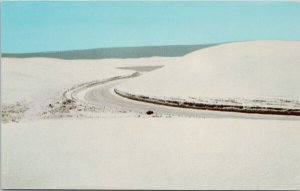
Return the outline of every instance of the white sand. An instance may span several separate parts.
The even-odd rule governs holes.
[[[167,58],[153,57],[151,58],[129,59],[115,59],[93,60],[67,60],[44,58],[28,58],[24,59],[8,58],[2,58],[1,75],[2,87],[1,97],[3,117],[1,121],[8,122],[16,122],[24,120],[33,120],[40,119],[42,115],[46,118],[52,117],[56,118],[61,116],[61,114],[56,112],[56,108],[54,108],[56,114],[53,116],[52,114],[48,115],[49,111],[48,105],[60,101],[64,92],[74,86],[96,80],[103,80],[118,76],[127,76],[136,72],[132,70],[118,69],[119,67],[152,66],[162,66],[173,63],[173,60],[178,60],[175,58]],[[66,115],[76,117],[83,114],[81,112],[75,111]],[[84,116],[95,116],[95,114],[85,112]],[[103,111],[100,115],[104,115]]]
[[[267,189],[300,189],[300,136],[299,121],[252,120],[242,119],[203,119],[181,118],[166,119],[158,118],[116,118],[114,113],[108,113],[106,119],[94,119],[68,120],[64,118],[59,120],[23,121],[19,123],[2,124],[1,135],[2,188],[43,189],[47,188],[116,189]],[[252,81],[259,87],[281,85],[284,91],[278,89],[255,91],[255,95],[264,96],[264,92],[290,98],[299,96],[298,71],[299,58],[294,53],[299,51],[298,43],[293,42],[261,43],[260,55],[267,55],[275,63],[261,68],[255,64],[252,73],[248,64],[258,59],[266,63],[263,58],[249,59],[243,51],[255,51],[251,44],[241,49],[241,53],[230,56],[244,55],[241,67],[226,67],[238,64],[229,62],[228,54],[241,44],[225,45],[193,53],[183,58],[157,58],[65,61],[56,59],[37,58],[27,59],[2,59],[2,105],[23,101],[28,103],[46,105],[44,101],[62,93],[72,86],[91,81],[104,79],[120,75],[130,75],[135,71],[115,69],[117,67],[166,65],[162,69],[145,74],[139,79],[119,87],[132,92],[166,96],[171,94],[176,96],[199,95],[199,90],[207,88],[207,96],[212,88],[200,80],[217,72],[218,78],[211,77],[208,82],[215,85],[219,83],[230,84],[228,96],[234,90],[240,97],[249,90],[233,86],[237,77],[250,88],[254,88],[251,80],[244,79],[242,74],[233,73],[232,79],[220,72],[222,68],[228,72],[241,70],[245,73],[266,79],[264,83],[258,80]],[[215,63],[216,60],[224,60],[226,66],[219,63],[214,66],[201,63]],[[228,89],[220,87],[218,91],[224,97]],[[293,47],[289,52],[282,53],[282,47]],[[218,56],[208,57],[216,52]],[[223,83],[219,78],[229,80]],[[263,73],[267,77],[260,77]],[[33,112],[37,108],[30,108]],[[273,83],[267,80],[274,79]],[[202,61],[198,60],[200,54]],[[204,68],[199,71],[200,66]]]
[[[44,58],[28,58],[24,59],[8,58],[2,58],[2,69],[1,73],[2,81],[2,103],[6,104],[10,103],[14,103],[17,101],[35,101],[39,99],[52,96],[75,85],[95,80],[99,80],[121,75],[126,75],[131,74],[135,71],[116,69],[118,67],[152,65],[164,65],[171,62],[172,58],[166,58],[152,57],[154,58],[140,59],[118,59],[96,60],[67,60]]]
[[[240,120],[228,119],[157,119],[119,118],[113,120],[109,119],[93,120],[59,120],[5,125],[2,129],[2,188],[48,188],[123,189],[279,189],[300,189],[300,138],[300,122],[295,121]]]
[[[254,41],[250,42],[233,43],[216,46],[200,50],[187,55],[181,59],[180,63],[169,66],[132,80],[120,85],[117,89],[126,92],[137,95],[180,98],[185,99],[193,98],[198,99],[253,99],[270,100],[274,101],[282,99],[300,101],[300,77],[299,73],[300,69],[300,42],[294,41]]]

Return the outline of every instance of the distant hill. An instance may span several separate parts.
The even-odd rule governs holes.
[[[166,57],[178,57],[183,56],[191,52],[214,45],[213,43],[208,45],[181,45],[159,46],[136,47],[118,48],[102,48],[82,50],[59,51],[51,52],[26,53],[22,53],[12,54],[8,53],[6,54],[2,54],[2,57],[27,58],[34,57],[43,57],[64,59],[68,60],[77,59],[96,59],[119,58],[136,58],[157,56]]]

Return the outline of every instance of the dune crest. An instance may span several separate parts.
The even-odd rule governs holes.
[[[132,80],[117,87],[117,90],[135,95],[140,95],[158,98],[190,100],[194,102],[221,104],[231,103],[251,106],[255,105],[294,108],[299,108],[300,90],[300,77],[299,73],[300,69],[300,42],[296,41],[252,41],[248,42],[231,43],[208,48],[193,52],[183,57],[179,63],[175,63],[164,68]]]

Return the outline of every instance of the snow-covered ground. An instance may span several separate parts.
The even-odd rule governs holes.
[[[119,85],[117,90],[135,95],[147,96],[151,98],[192,102],[205,104],[228,105],[240,105],[250,107],[269,107],[289,109],[300,109],[300,77],[299,73],[300,69],[300,42],[296,41],[254,41],[250,42],[231,43],[212,47],[200,50],[189,54],[183,57],[178,64],[170,65],[160,70],[155,71],[148,74]]]
[[[115,119],[49,120],[33,122],[8,124],[2,127],[2,188],[39,188],[126,189],[218,189],[224,190],[243,189],[269,190],[274,189],[295,190],[300,188],[300,138],[300,121],[255,120],[239,119],[160,118],[119,118]]]

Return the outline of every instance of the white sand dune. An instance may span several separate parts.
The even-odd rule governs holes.
[[[118,118],[115,113],[108,113],[106,118],[90,119],[75,119],[31,120],[2,124],[1,135],[1,175],[3,188],[22,189],[78,188],[85,189],[298,189],[300,185],[299,140],[299,121],[279,120],[180,118]],[[274,67],[269,65],[261,68],[256,64],[252,72],[249,64],[253,61],[261,60],[263,64],[268,62],[261,58],[251,59],[244,55],[241,67],[226,67],[236,65],[227,60],[230,51],[233,57],[257,48],[255,41],[239,50],[240,44],[224,45],[193,53],[181,59],[169,58],[122,59],[102,60],[77,60],[69,61],[41,58],[20,59],[6,58],[2,59],[2,105],[24,100],[29,103],[49,107],[45,100],[61,93],[72,86],[91,81],[131,74],[135,71],[120,69],[116,67],[156,66],[164,64],[164,68],[146,74],[118,87],[125,91],[157,96],[176,96],[185,98],[191,95],[197,97],[200,90],[207,90],[205,96],[227,95],[231,97],[233,91],[238,96],[247,96],[247,88],[232,85],[241,83],[254,91],[254,96],[272,92],[272,96],[299,99],[299,89],[298,66],[299,57],[295,55],[299,50],[299,44],[295,42],[278,42],[258,43],[267,55],[275,59]],[[242,75],[231,71],[243,70],[243,74],[254,75],[266,80],[265,84],[259,84],[259,80],[253,79],[258,87],[251,85],[252,81]],[[282,85],[283,91],[278,88],[271,91],[253,89],[277,84]],[[214,62],[223,59],[227,66],[220,64],[208,66],[204,63]],[[285,46],[290,50],[284,54],[278,54]],[[230,86],[226,88],[217,86],[219,82]],[[232,78],[228,78],[228,74],[220,71],[231,72]],[[219,78],[209,77],[216,73]],[[274,78],[274,84],[267,80]],[[232,50],[241,52],[234,55]],[[220,79],[229,80],[226,84]],[[212,88],[210,82],[217,87]],[[284,59],[287,64],[282,66]],[[37,108],[31,108],[34,113]],[[212,55],[219,52],[218,56]],[[278,62],[275,58],[282,59]],[[251,47],[254,43],[256,48]]]
[[[300,185],[300,164],[299,160],[300,152],[300,134],[299,121],[284,121],[221,119],[198,119],[176,118],[172,119],[154,118],[150,119],[140,118],[109,119],[61,120],[44,121],[6,125],[2,129],[2,177],[2,188],[31,188],[40,189],[53,188],[60,189],[64,188],[99,189],[218,189],[226,190],[243,189],[265,190],[278,189],[288,190],[299,189]]]
[[[154,58],[140,59],[118,59],[96,60],[66,60],[46,58],[26,58],[22,59],[14,58],[2,58],[2,69],[1,73],[2,81],[2,103],[13,103],[17,101],[30,100],[30,101],[38,99],[42,97],[50,97],[65,89],[81,83],[114,77],[120,75],[128,75],[133,73],[133,71],[117,69],[117,67],[152,65],[163,65],[169,63],[172,58],[166,58],[152,57]]]
[[[279,107],[283,105],[287,107],[293,107],[300,108],[300,77],[299,73],[300,69],[300,42],[296,41],[254,41],[250,42],[233,43],[216,46],[197,51],[185,56],[181,59],[180,63],[169,66],[132,80],[118,86],[117,89],[121,91],[136,95],[141,95],[153,97],[160,97],[175,98],[202,102],[206,102],[230,100],[241,102],[245,104],[253,105],[255,100],[263,100],[265,105]]]
[[[153,57],[151,58],[129,59],[78,60],[66,60],[46,58],[28,58],[24,59],[10,58],[3,58],[1,65],[1,86],[2,90],[1,94],[2,110],[2,121],[7,122],[17,122],[24,119],[27,120],[31,120],[40,119],[40,116],[44,113],[46,118],[50,111],[47,105],[57,103],[53,111],[60,116],[60,112],[57,113],[57,110],[63,100],[63,93],[69,89],[80,84],[87,83],[93,81],[99,81],[120,76],[127,76],[132,74],[136,71],[130,69],[131,68],[147,66],[146,69],[152,66],[163,66],[173,62],[177,58],[167,58]],[[82,114],[78,110],[66,115],[75,117]],[[129,70],[125,69],[129,67]]]

